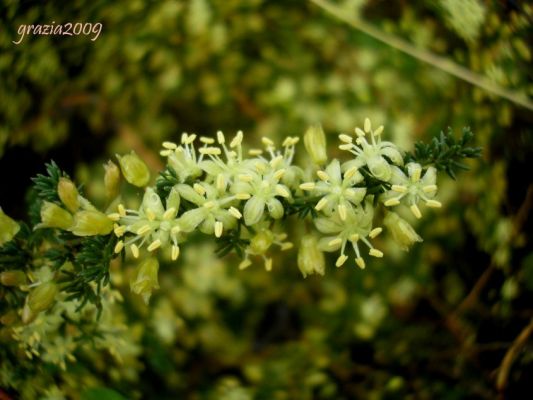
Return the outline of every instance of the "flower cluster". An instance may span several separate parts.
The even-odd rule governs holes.
[[[195,134],[182,133],[180,143],[164,142],[160,154],[167,159],[167,170],[172,171],[173,180],[169,191],[162,193],[157,186],[146,187],[141,205],[132,209],[119,202],[115,210],[107,216],[114,224],[113,230],[118,239],[115,248],[117,254],[127,249],[134,258],[139,258],[142,250],[151,253],[167,249],[172,260],[178,259],[181,245],[192,233],[199,232],[213,236],[223,243],[227,240],[244,256],[239,268],[244,269],[251,265],[255,256],[261,258],[267,270],[272,270],[274,245],[285,251],[293,247],[280,223],[299,207],[311,208],[316,232],[306,236],[299,247],[298,264],[304,276],[313,273],[324,274],[324,252],[339,251],[335,266],[340,267],[347,261],[349,249],[353,249],[355,265],[365,269],[365,254],[380,258],[384,255],[372,242],[383,230],[376,222],[375,205],[383,204],[388,211],[384,222],[392,237],[405,250],[420,238],[409,224],[391,209],[404,205],[419,219],[421,215],[419,205],[422,201],[427,207],[439,207],[440,203],[434,199],[437,189],[435,168],[422,166],[412,162],[404,164],[404,154],[394,143],[382,140],[383,126],[373,129],[370,120],[366,118],[363,129],[356,128],[354,136],[341,133],[339,148],[351,155],[345,161],[327,160],[325,134],[320,126],[311,126],[304,136],[304,144],[312,162],[305,169],[293,164],[299,137],[287,137],[279,148],[267,137],[262,138],[263,149],[250,149],[245,156],[242,130],[229,140],[220,130],[214,137],[199,137]],[[134,153],[118,158],[125,180],[136,186],[146,186],[149,182],[147,169]],[[145,279],[146,274],[132,283],[132,289],[149,299],[152,289],[157,288],[157,268],[150,268],[154,276]],[[376,181],[380,190],[369,191],[370,184],[376,186]]]
[[[298,265],[304,277],[312,273],[325,274],[325,252],[338,252],[335,263],[337,267],[344,265],[353,251],[355,265],[366,268],[366,257],[384,257],[376,238],[384,231],[379,221],[403,250],[407,250],[413,244],[422,240],[410,224],[397,213],[399,207],[408,210],[417,218],[421,218],[421,206],[440,207],[441,203],[436,200],[436,168],[430,165],[423,166],[391,142],[382,140],[383,126],[373,129],[370,119],[366,119],[362,128],[355,128],[355,135],[339,134],[340,149],[350,156],[343,160],[327,158],[326,136],[319,125],[311,126],[305,134],[303,142],[309,157],[304,168],[294,164],[298,137],[286,137],[279,147],[270,138],[262,137],[262,148],[249,149],[245,155],[242,130],[229,139],[220,131],[213,137],[200,137],[195,134],[182,133],[180,143],[164,142],[160,153],[167,161],[166,170],[158,176],[154,186],[149,186],[152,178],[147,165],[134,152],[118,157],[118,166],[110,160],[105,166],[104,184],[108,207],[105,212],[101,212],[79,193],[77,187],[66,177],[57,172],[52,193],[47,191],[40,210],[41,222],[37,227],[65,230],[76,236],[88,237],[95,236],[108,237],[111,256],[126,252],[141,260],[130,282],[131,290],[149,300],[153,290],[158,288],[159,265],[155,253],[164,251],[173,262],[179,258],[181,245],[197,233],[214,236],[219,245],[219,255],[233,251],[243,258],[238,267],[244,270],[259,258],[269,272],[272,268],[276,249],[289,250],[294,246],[287,238],[286,220],[294,215],[312,220],[298,245]],[[35,286],[27,298],[27,321],[31,320],[54,301],[57,289],[53,282]],[[119,187],[121,176],[129,183],[144,190],[141,203],[136,205],[121,200]],[[8,241],[18,232],[18,225],[0,211],[0,240]],[[26,280],[12,271],[4,271],[1,280],[14,285]],[[44,187],[51,182],[42,177],[39,183]],[[81,262],[93,262],[82,255]]]

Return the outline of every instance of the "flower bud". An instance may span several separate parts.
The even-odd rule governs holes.
[[[78,191],[75,185],[67,178],[61,177],[59,181],[57,189],[59,197],[62,203],[66,206],[68,210],[72,212],[76,212],[80,206],[78,198]]]
[[[105,194],[107,199],[111,200],[118,196],[119,192],[120,180],[120,171],[117,165],[110,160],[104,165],[105,172],[104,179]]]
[[[257,196],[252,196],[246,203],[244,207],[243,213],[245,224],[249,226],[255,224],[260,221],[263,215],[265,206],[265,201],[261,197]]]
[[[133,185],[138,187],[142,187],[146,186],[149,182],[150,178],[150,173],[148,168],[146,164],[138,157],[136,153],[132,151],[130,154],[120,157],[122,156],[117,155],[122,173],[127,182]]]
[[[304,145],[308,153],[315,164],[320,165],[325,164],[327,160],[326,147],[326,138],[323,130],[320,124],[316,124],[308,128],[304,136]]]
[[[71,228],[69,229],[74,235],[81,236],[106,235],[110,233],[113,229],[113,222],[107,215],[95,210],[85,210],[77,212],[74,216],[74,221]]]
[[[279,219],[283,217],[284,213],[284,209],[282,204],[279,200],[275,199],[270,199],[267,203],[268,210],[270,214],[270,216],[274,219]]]
[[[271,230],[265,229],[256,234],[250,241],[250,247],[254,254],[265,254],[274,241],[274,236]]]
[[[384,219],[384,225],[388,228],[392,235],[393,240],[405,251],[409,250],[409,247],[416,242],[423,242],[422,238],[418,235],[409,223],[403,219],[397,214],[393,212],[388,212]]]
[[[3,212],[0,207],[0,246],[9,241],[13,239],[13,237],[17,234],[20,229],[19,224],[12,219]]]
[[[37,226],[40,227],[57,228],[66,229],[70,228],[73,222],[73,218],[71,214],[67,211],[61,207],[55,204],[50,202],[44,201],[40,211],[42,223]]]
[[[147,188],[143,197],[142,206],[145,213],[151,212],[158,216],[162,216],[165,210],[162,203],[161,199],[154,189],[149,187]]]
[[[130,283],[130,288],[132,292],[142,296],[145,303],[148,304],[149,300],[154,289],[159,289],[158,278],[158,274],[159,264],[156,258],[151,257],[146,259],[141,263],[137,267]]]
[[[383,181],[387,181],[391,178],[392,172],[391,168],[388,162],[383,157],[379,156],[373,156],[368,159],[367,162],[370,171],[373,176]]]
[[[26,283],[26,275],[23,271],[17,270],[10,270],[8,271],[4,271],[0,273],[0,283],[5,286],[18,286],[22,285]]]
[[[176,213],[179,209],[180,203],[180,197],[179,192],[176,186],[174,186],[171,190],[166,200],[166,209],[174,208],[176,211]]]
[[[52,305],[55,299],[56,294],[58,293],[58,289],[56,283],[49,281],[41,284],[32,290],[29,294],[26,300],[26,304],[34,313],[38,313],[47,309]]]
[[[306,235],[302,237],[297,260],[299,269],[302,273],[304,278],[308,275],[315,273],[322,275],[325,273],[325,258],[323,253],[319,250],[316,236],[312,235]]]

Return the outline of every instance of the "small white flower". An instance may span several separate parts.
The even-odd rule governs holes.
[[[176,260],[179,253],[178,243],[183,240],[182,228],[176,218],[180,202],[180,197],[177,188],[172,189],[166,201],[166,209],[163,205],[162,201],[153,188],[147,188],[146,190],[139,210],[134,210],[126,209],[123,205],[119,205],[117,213],[109,215],[109,218],[116,221],[114,228],[114,233],[120,239],[115,247],[115,253],[121,252],[123,248],[129,247],[135,259],[139,256],[139,250],[143,245],[147,244],[147,250],[151,252],[172,242],[172,259]],[[123,238],[126,234],[129,238]]]
[[[322,210],[328,215],[337,210],[342,221],[346,220],[347,210],[353,206],[359,205],[363,199],[366,193],[366,188],[352,187],[363,180],[363,176],[354,168],[347,171],[342,175],[339,161],[335,159],[327,167],[325,171],[318,171],[317,174],[322,181],[315,183],[310,181],[299,186],[304,190],[311,190],[314,194],[323,195],[323,196],[314,208],[318,211]]]
[[[406,204],[416,218],[421,218],[421,213],[418,205],[420,201],[425,202],[426,206],[436,208],[441,207],[441,203],[433,199],[437,193],[436,176],[436,169],[429,166],[422,177],[423,170],[420,164],[416,163],[410,163],[406,165],[407,175],[398,167],[393,167],[390,182],[392,185],[391,190],[383,194],[381,198],[385,206],[390,207],[398,205],[402,203]]]
[[[207,234],[215,234],[216,237],[220,237],[224,229],[230,229],[235,226],[236,220],[234,213],[228,210],[233,202],[237,201],[236,196],[225,196],[224,191],[221,191],[209,184],[201,182],[193,187],[185,184],[178,184],[176,187],[182,197],[198,206],[199,207],[185,212],[177,221],[185,232],[190,232],[199,227],[200,231]]]
[[[374,177],[383,181],[388,181],[391,176],[391,166],[385,156],[395,165],[403,165],[403,159],[400,152],[392,142],[381,140],[382,126],[375,130],[372,130],[370,119],[365,118],[364,131],[359,128],[354,129],[357,136],[355,144],[348,140],[349,135],[341,135],[340,139],[345,143],[338,148],[348,151],[357,157],[355,159],[344,164],[345,169],[348,170],[354,167],[359,168],[366,165],[371,173]],[[365,138],[368,133],[370,136],[370,142]]]
[[[163,156],[167,157],[167,163],[177,174],[181,182],[185,181],[189,178],[195,178],[201,175],[202,171],[198,164],[202,161],[203,154],[198,157],[194,145],[197,135],[191,134],[183,133],[181,139],[181,144],[179,146],[172,142],[167,142],[163,143],[164,149],[159,153]]]
[[[368,203],[364,208],[361,206],[350,208],[347,212],[346,219],[343,221],[337,213],[329,217],[318,218],[314,221],[317,229],[328,236],[322,238],[319,242],[319,249],[330,252],[335,251],[340,249],[340,255],[337,260],[336,264],[337,268],[344,264],[348,257],[345,253],[347,243],[351,244],[356,256],[355,262],[361,269],[365,268],[365,262],[361,255],[359,245],[360,242],[364,243],[369,249],[369,255],[376,257],[382,257],[383,253],[373,247],[368,238],[373,239],[382,232],[381,228],[372,228],[373,210],[372,205]]]

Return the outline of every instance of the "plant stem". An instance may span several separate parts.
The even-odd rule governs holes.
[[[477,74],[466,68],[446,58],[423,49],[417,48],[410,43],[402,39],[384,32],[365,22],[360,19],[351,17],[341,8],[323,0],[309,0],[313,3],[334,16],[352,27],[389,46],[437,68],[486,91],[506,99],[529,110],[533,110],[533,103],[524,95],[508,89],[501,86],[484,76]]]

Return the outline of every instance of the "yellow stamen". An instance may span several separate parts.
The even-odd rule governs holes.
[[[165,211],[163,215],[163,219],[168,221],[168,220],[172,219],[176,212],[176,210],[173,206]]]
[[[343,221],[345,221],[347,217],[347,210],[346,205],[342,204],[341,203],[338,207],[338,210],[340,218]]]
[[[166,141],[162,143],[162,146],[166,149],[173,150],[177,148],[177,144],[173,142],[167,141]]]
[[[346,179],[350,179],[356,174],[358,170],[357,167],[352,167],[346,171],[344,175],[344,176]]]
[[[300,189],[305,190],[311,190],[315,189],[316,184],[313,182],[308,182],[300,184]]]
[[[336,267],[340,267],[345,263],[348,258],[346,255],[342,254],[343,255],[339,256],[335,263]]]
[[[161,242],[160,239],[157,239],[151,243],[148,247],[148,251],[153,251],[157,249],[161,246]]]
[[[118,242],[117,243],[114,248],[114,252],[116,253],[120,253],[124,247],[124,243],[122,240]]]
[[[243,270],[249,267],[252,263],[248,258],[244,260],[239,264],[239,270]]]
[[[238,219],[242,218],[242,215],[240,211],[236,208],[232,206],[228,210],[231,215]]]
[[[324,171],[319,170],[319,171],[316,172],[317,176],[323,181],[328,181],[330,178],[328,174]]]
[[[193,188],[197,194],[198,193],[200,196],[204,196],[206,192],[206,191],[203,186],[197,183],[196,182],[193,186]]]
[[[215,235],[217,238],[221,237],[221,236],[223,232],[223,223],[219,221],[217,221],[215,222],[214,231]]]
[[[378,236],[382,231],[383,229],[380,227],[376,227],[378,228],[374,228],[369,234],[369,237],[373,239],[374,238]]]
[[[400,200],[397,198],[392,198],[384,202],[384,204],[386,207],[395,206],[400,204]]]
[[[340,238],[335,238],[328,242],[328,246],[333,247],[338,245],[342,243],[342,239]]]
[[[178,259],[180,251],[179,246],[175,245],[173,245],[171,251],[171,258],[174,262],[175,261]]]
[[[137,230],[136,234],[141,236],[151,231],[151,229],[150,225],[146,224]]]
[[[327,205],[328,201],[326,198],[322,198],[322,200],[321,198],[317,204],[316,203],[315,210],[319,211],[321,210]]]
[[[350,144],[351,144],[353,140],[351,136],[344,134],[340,134],[339,137],[340,140],[345,143]]]
[[[420,211],[420,210],[416,204],[412,204],[414,205],[411,205],[410,209],[414,216],[418,219],[420,219],[422,215]]]
[[[401,193],[406,193],[408,190],[406,186],[400,185],[392,185],[391,189],[396,192]]]
[[[136,244],[132,244],[130,247],[132,254],[134,258],[138,258],[139,256],[139,249]]]
[[[370,255],[374,257],[381,258],[383,257],[383,252],[380,251],[374,248],[372,248],[371,250],[370,248],[369,255]]]
[[[436,200],[427,200],[426,203],[427,206],[430,207],[434,208],[438,208],[442,207],[442,203]]]

